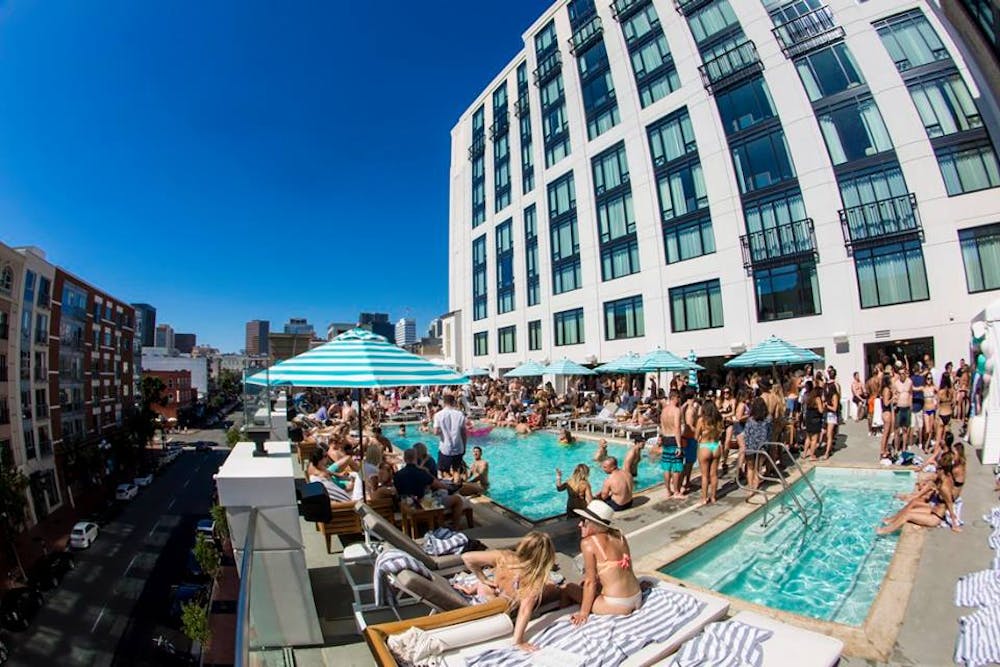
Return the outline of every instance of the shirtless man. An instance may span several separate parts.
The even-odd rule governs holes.
[[[684,401],[680,408],[681,423],[680,428],[680,440],[683,444],[684,462],[681,483],[683,492],[688,494],[691,490],[691,476],[694,464],[697,459],[698,445],[695,435],[695,427],[699,419],[701,410],[700,405],[695,399],[695,389],[689,385],[683,389]]]
[[[604,461],[607,457],[607,440],[602,438],[598,444],[598,449],[594,455],[593,460],[600,463]]]
[[[517,435],[527,435],[531,433],[531,428],[527,422],[527,418],[523,415],[518,418],[518,421],[515,427],[515,431]]]
[[[633,479],[637,478],[638,474],[638,467],[642,457],[642,453],[646,443],[646,439],[640,436],[636,436],[636,440],[629,449],[624,460],[623,466]]]
[[[913,404],[913,384],[905,367],[901,366],[897,370],[897,376],[892,383],[892,389],[895,400],[896,411],[893,422],[901,432],[899,441],[903,443],[903,451],[909,450],[911,442],[911,415]]]
[[[616,511],[630,508],[633,503],[633,491],[634,479],[625,471],[620,469],[616,458],[609,456],[602,461],[602,468],[607,476],[600,492],[594,496],[603,501]]]
[[[484,492],[489,487],[489,465],[487,461],[482,458],[482,448],[476,445],[473,449],[473,456],[474,460],[469,469],[469,476],[466,483],[479,485]]]
[[[874,401],[874,398],[880,396],[883,373],[883,368],[881,363],[876,363],[871,375],[866,382],[866,394],[869,401]],[[876,434],[873,424],[873,416],[877,409],[870,403],[868,413],[869,436]]]
[[[660,424],[660,440],[661,468],[668,497],[680,499],[687,498],[681,482],[684,465],[684,442],[681,436],[682,414],[678,405],[679,397],[678,391],[672,388],[667,399],[661,401]]]

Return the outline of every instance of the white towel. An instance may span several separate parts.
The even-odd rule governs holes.
[[[431,634],[419,628],[412,627],[402,633],[389,636],[387,642],[388,648],[400,664],[409,664],[415,667],[435,667],[443,663],[442,655],[444,651],[443,645]]]
[[[956,585],[955,600],[956,606],[973,607],[982,607],[1000,604],[1000,571],[993,569],[976,572],[960,577]]]
[[[1000,605],[981,609],[970,615],[960,619],[960,631],[956,646],[956,650],[954,659],[956,663],[972,667],[1000,662]]]

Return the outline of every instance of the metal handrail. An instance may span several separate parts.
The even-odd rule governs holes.
[[[758,475],[762,481],[780,483],[784,492],[780,495],[784,507],[786,497],[790,496],[797,509],[801,519],[806,526],[810,526],[810,519],[809,514],[796,495],[787,493],[790,488],[776,461],[772,458],[768,451],[770,447],[775,447],[785,454],[798,471],[815,498],[818,506],[817,518],[823,515],[823,503],[822,499],[796,459],[792,455],[786,444],[775,442],[765,442],[761,450],[754,452],[755,455],[761,456],[774,472],[775,476],[771,476],[762,472]],[[768,513],[771,496],[766,489],[760,487],[753,489],[740,482],[739,475],[736,475],[736,481],[738,488],[749,492],[753,495],[760,494],[764,496],[765,500],[763,508],[764,516],[761,526],[768,527]]]
[[[251,507],[248,516],[247,530],[241,564],[235,641],[236,647],[234,667],[250,667],[250,648],[249,644],[250,630],[250,593],[257,511],[257,507]]]

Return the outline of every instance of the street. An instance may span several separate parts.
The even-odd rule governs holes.
[[[170,586],[180,582],[194,538],[196,521],[209,515],[214,476],[229,451],[220,443],[211,451],[200,453],[188,448],[130,502],[115,520],[101,529],[98,539],[88,550],[76,552],[77,568],[68,573],[60,586],[46,596],[45,605],[27,631],[9,634],[13,644],[10,665],[58,664],[62,667],[101,665],[145,665],[170,664],[158,658],[152,639],[162,635],[183,651],[190,645],[179,629],[179,623],[169,623]],[[224,443],[226,433],[220,429],[211,429],[172,438],[177,441],[205,440]]]

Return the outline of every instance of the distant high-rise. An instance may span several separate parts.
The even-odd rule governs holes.
[[[290,318],[288,322],[284,325],[284,333],[289,334],[309,334],[311,335],[315,333],[313,325],[309,324],[306,318]]]
[[[268,341],[270,321],[254,320],[246,323],[245,351],[247,355],[252,356],[265,355],[269,354],[270,350]]]
[[[395,326],[395,339],[396,345],[401,346],[413,344],[417,341],[416,330],[416,321],[412,318],[400,318]]]
[[[196,334],[190,333],[174,333],[174,344],[179,353],[190,354],[197,343],[197,338]]]
[[[339,335],[354,328],[356,323],[342,322],[331,322],[327,328],[327,340],[332,340]]]
[[[373,313],[361,312],[358,321],[360,327],[366,328],[377,334],[382,336],[391,341],[395,339],[395,330],[394,326],[389,320],[388,314],[384,313]]]
[[[169,351],[175,349],[175,334],[173,328],[168,324],[159,324],[155,330],[154,347],[166,348]]]
[[[441,318],[433,318],[428,327],[427,336],[431,338],[442,338],[442,323]]]
[[[142,346],[150,347],[154,346],[155,339],[156,317],[157,309],[147,303],[133,303],[132,306],[135,310],[136,316],[136,326],[135,337],[140,340]]]

